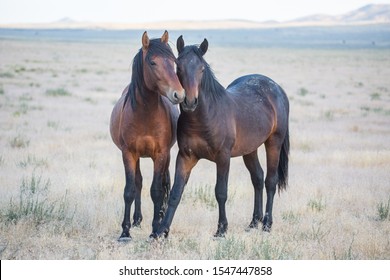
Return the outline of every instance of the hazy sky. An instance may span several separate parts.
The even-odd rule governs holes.
[[[0,23],[31,23],[56,21],[65,17],[80,21],[113,22],[145,22],[171,20],[208,20],[231,19],[240,19],[258,21],[275,20],[282,21],[289,20],[308,15],[320,13],[332,15],[338,15],[371,3],[377,3],[390,4],[390,0],[262,0],[238,0],[234,1],[228,0],[140,0],[23,0],[0,0]]]

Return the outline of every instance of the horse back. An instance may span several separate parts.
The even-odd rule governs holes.
[[[261,107],[266,110],[269,106],[273,107],[273,110],[283,110],[288,112],[289,108],[289,104],[287,96],[283,89],[275,82],[273,80],[266,76],[258,74],[253,74],[240,77],[235,80],[227,87],[227,91],[231,98],[236,101],[237,104],[252,104],[252,107]]]

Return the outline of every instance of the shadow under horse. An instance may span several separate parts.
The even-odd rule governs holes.
[[[267,76],[254,74],[241,77],[232,82],[226,89],[217,81],[209,65],[203,57],[209,47],[206,39],[199,45],[186,46],[181,35],[177,41],[178,56],[177,69],[178,77],[186,92],[185,100],[181,104],[181,112],[178,122],[178,137],[179,152],[177,156],[174,183],[171,191],[166,214],[159,228],[155,237],[167,236],[176,210],[192,169],[200,159],[207,159],[216,163],[217,175],[215,194],[219,208],[219,217],[217,230],[214,236],[223,238],[228,228],[225,206],[227,195],[228,177],[231,157],[242,156],[246,167],[249,171],[254,190],[254,205],[253,216],[248,228],[257,228],[260,222],[264,231],[270,231],[273,221],[273,199],[278,185],[280,190],[285,189],[288,183],[289,129],[289,101],[283,89]],[[265,211],[263,215],[263,196],[264,174],[258,158],[257,148],[265,143],[267,170],[265,185],[267,197]]]
[[[154,163],[153,179],[150,191],[154,207],[154,212],[152,226],[152,234],[157,231],[160,221],[164,214],[170,189],[169,165],[170,161],[170,150],[176,141],[176,131],[179,112],[177,104],[183,101],[185,96],[184,90],[179,81],[175,71],[175,63],[176,59],[168,43],[168,34],[166,30],[160,39],[150,39],[145,31],[142,37],[142,47],[133,59],[131,82],[125,89],[113,109],[110,124],[111,137],[116,146],[121,150],[125,172],[126,183],[124,193],[125,210],[122,226],[123,230],[119,240],[126,241],[131,239],[130,232],[131,225],[130,218],[130,211],[132,203],[135,199],[134,221],[132,225],[137,226],[142,222],[141,203],[142,176],[140,169],[140,157],[150,157]]]

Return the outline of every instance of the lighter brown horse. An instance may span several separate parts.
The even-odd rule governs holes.
[[[273,202],[277,185],[281,190],[287,187],[288,171],[289,135],[289,102],[284,90],[271,79],[262,75],[254,74],[241,77],[232,82],[226,89],[217,81],[209,65],[203,58],[208,48],[208,43],[206,39],[199,45],[186,46],[181,35],[176,43],[179,54],[177,64],[177,75],[186,92],[185,100],[181,104],[181,112],[178,123],[178,138],[179,152],[177,157],[174,184],[171,191],[166,214],[155,237],[167,236],[176,210],[192,169],[200,159],[207,159],[216,163],[217,178],[215,193],[219,208],[219,216],[216,237],[224,236],[228,227],[225,206],[227,198],[228,177],[231,157],[242,156],[251,178],[254,189],[254,207],[252,219],[248,228],[257,228],[260,222],[264,231],[270,231],[273,221]],[[263,215],[263,197],[264,175],[258,157],[257,149],[263,144],[265,145],[267,164],[267,174],[265,180],[267,199],[265,211]]]
[[[176,140],[177,121],[179,113],[177,104],[184,100],[185,93],[175,72],[175,57],[168,43],[168,34],[166,30],[161,38],[150,40],[146,32],[142,35],[142,47],[133,60],[131,83],[125,89],[112,111],[110,126],[111,137],[116,146],[121,150],[125,172],[126,182],[124,192],[125,209],[122,230],[119,241],[126,241],[131,240],[130,231],[131,226],[130,217],[130,211],[132,203],[135,199],[135,209],[133,217],[133,225],[137,226],[142,222],[141,203],[142,175],[140,169],[140,157],[150,157],[154,163],[153,179],[150,191],[154,207],[154,213],[152,225],[152,233],[156,232],[164,212],[170,189],[170,177],[169,173],[170,151]]]

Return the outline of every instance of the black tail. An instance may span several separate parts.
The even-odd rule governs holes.
[[[281,149],[279,159],[278,172],[278,176],[279,180],[278,181],[279,191],[281,190],[285,190],[288,184],[288,169],[289,151],[290,147],[289,138],[289,129],[287,126],[287,131]]]

